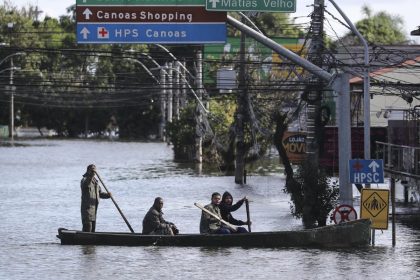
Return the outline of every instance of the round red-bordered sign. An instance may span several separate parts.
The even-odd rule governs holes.
[[[335,224],[338,224],[344,222],[352,221],[357,219],[357,213],[353,207],[352,206],[343,204],[344,205],[337,206],[334,211],[332,215],[333,220]]]

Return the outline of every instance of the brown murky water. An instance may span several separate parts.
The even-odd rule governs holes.
[[[80,246],[61,246],[55,236],[58,228],[80,229],[80,179],[88,164],[95,163],[101,176],[135,231],[141,231],[141,220],[157,195],[165,198],[165,218],[176,223],[182,233],[198,233],[200,211],[193,206],[194,202],[208,203],[211,192],[229,190],[236,200],[246,194],[252,199],[251,210],[254,231],[297,229],[302,226],[289,213],[288,197],[281,190],[284,182],[282,176],[270,174],[249,176],[245,187],[233,183],[233,177],[199,174],[192,168],[172,163],[172,149],[165,144],[154,143],[87,141],[28,140],[21,146],[12,147],[0,146],[0,210],[1,214],[0,233],[0,279],[205,279],[358,279],[415,279],[420,277],[420,227],[400,221],[397,225],[397,247],[391,248],[391,231],[376,231],[376,247],[363,249],[325,250],[300,248],[295,249],[189,248]],[[128,231],[127,227],[110,200],[102,200],[99,206],[97,231]],[[239,209],[234,216],[245,220],[245,209]]]

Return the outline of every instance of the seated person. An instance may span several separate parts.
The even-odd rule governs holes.
[[[178,234],[178,229],[173,223],[165,221],[163,218],[163,214],[162,210],[163,206],[163,199],[160,197],[156,197],[153,206],[149,210],[145,216],[142,223],[143,227],[142,233],[150,235],[171,235]]]
[[[219,205],[220,210],[222,218],[229,223],[233,225],[239,226],[242,225],[248,225],[248,223],[243,221],[239,220],[237,220],[232,216],[231,212],[238,210],[243,204],[247,198],[248,197],[245,197],[233,204],[233,199],[232,195],[228,192],[227,191],[223,194],[221,203]],[[237,227],[237,229],[234,233],[247,233],[248,231],[243,227]],[[252,223],[250,222],[249,222],[250,225]]]
[[[202,212],[200,223],[200,234],[229,234],[231,233],[229,229],[222,226],[222,224],[219,219],[216,218],[203,211]],[[221,216],[219,207],[221,196],[219,193],[216,192],[212,194],[211,203],[203,207],[217,216],[221,219]]]

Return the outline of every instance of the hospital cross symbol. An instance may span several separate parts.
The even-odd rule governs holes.
[[[105,38],[103,39],[109,38],[109,34],[108,30],[105,29],[107,28],[102,27],[98,27],[98,38]]]
[[[219,1],[221,0],[207,0],[212,4],[212,8],[216,8],[217,7],[217,3],[221,2]]]
[[[358,172],[362,170],[363,168],[363,164],[358,161],[356,161],[356,162],[353,166],[354,170],[358,171]]]

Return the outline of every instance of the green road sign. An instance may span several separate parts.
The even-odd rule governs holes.
[[[112,5],[116,6],[127,5],[162,6],[175,6],[179,5],[188,6],[205,6],[205,0],[76,0],[76,5],[99,5],[103,6],[108,5]]]
[[[280,12],[291,13],[296,11],[296,0],[206,0],[206,9],[210,11],[247,11],[276,12]]]
[[[285,67],[281,65],[282,58],[277,53],[260,43],[249,37],[247,37],[245,41],[245,47],[247,55],[247,60],[257,63],[261,66],[258,71],[253,72],[263,81],[267,81],[271,79],[276,79],[284,78],[286,71],[288,75],[288,69],[282,69]],[[234,65],[240,58],[240,48],[241,42],[239,37],[228,37],[226,44],[205,45],[203,57],[207,62],[204,66],[204,82],[207,84],[212,85],[216,83],[214,70],[220,67],[219,65],[222,60],[223,65]],[[298,54],[304,47],[305,38],[276,38],[272,37],[271,39]]]

